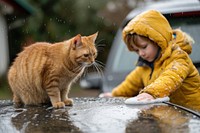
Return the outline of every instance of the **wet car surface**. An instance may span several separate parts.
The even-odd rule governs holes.
[[[141,133],[161,133],[177,132],[186,133],[200,133],[200,117],[193,114],[173,106],[164,103],[144,105],[136,105],[138,106],[124,104],[125,98],[73,98],[74,102],[74,105],[69,107],[69,106],[62,109],[54,109],[49,106],[29,106],[22,108],[14,108],[11,101],[7,100],[0,100],[0,132],[3,133],[66,133],[70,132],[81,133],[83,132],[88,133],[109,133],[113,132],[118,133],[130,133],[134,132]]]

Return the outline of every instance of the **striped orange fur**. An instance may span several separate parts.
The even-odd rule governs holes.
[[[85,68],[93,64],[97,55],[97,50],[95,46],[95,41],[97,37],[98,33],[88,36],[84,36],[78,35],[66,41],[56,43],[52,44],[44,42],[39,42],[31,45],[25,48],[18,56],[13,63],[9,70],[8,75],[8,81],[11,89],[13,93],[13,101],[16,106],[27,105],[37,105],[50,102],[54,108],[61,108],[67,105],[73,105],[73,100],[68,98],[68,94],[70,89],[71,84],[78,78],[80,77],[83,72]]]

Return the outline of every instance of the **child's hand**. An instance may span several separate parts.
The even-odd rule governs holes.
[[[153,96],[147,93],[142,93],[136,96],[138,100],[138,101],[147,100],[153,100],[155,98]]]
[[[101,97],[112,97],[112,93],[108,92],[104,93],[102,93],[98,96]]]

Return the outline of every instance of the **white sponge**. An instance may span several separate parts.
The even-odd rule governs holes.
[[[147,99],[138,101],[137,97],[131,97],[133,98],[129,98],[125,100],[125,104],[132,104],[137,105],[146,104],[150,104],[157,103],[166,102],[170,100],[169,97],[158,98],[150,100],[145,100]]]

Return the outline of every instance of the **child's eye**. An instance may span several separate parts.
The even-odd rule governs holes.
[[[147,48],[147,45],[146,45],[142,47],[143,49]]]

